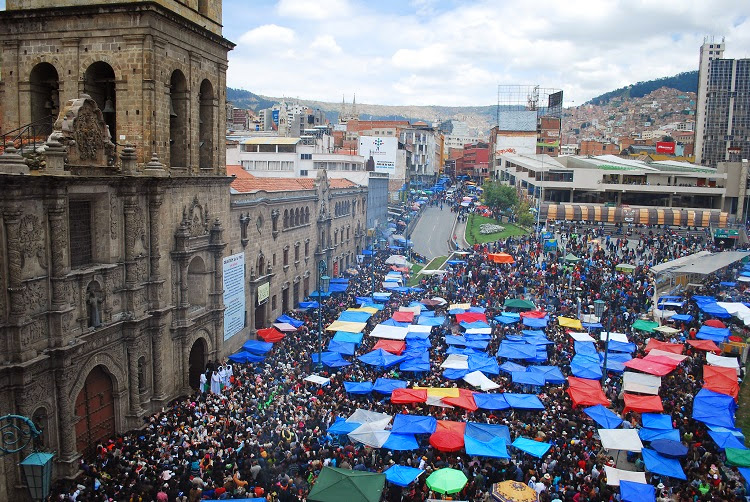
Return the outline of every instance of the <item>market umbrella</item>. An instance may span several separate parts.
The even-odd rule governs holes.
[[[582,259],[578,257],[571,253],[568,253],[564,258],[565,261],[569,263],[576,263],[580,261]]]
[[[377,474],[348,469],[342,469],[324,466],[307,497],[307,501],[332,502],[376,502],[380,501],[386,478],[385,474]]]
[[[706,321],[705,320],[704,325],[705,325],[717,328],[726,328],[726,325],[721,321],[717,319],[711,319]]]
[[[391,483],[403,487],[407,486],[418,478],[424,471],[420,469],[395,464],[388,468],[385,472],[386,479]]]
[[[686,456],[688,452],[688,448],[681,443],[677,441],[666,439],[658,439],[651,442],[650,447],[663,456],[670,458],[676,458]]]
[[[465,444],[463,435],[459,435],[448,431],[439,431],[432,434],[429,439],[429,443],[437,450],[445,452],[451,452],[458,451],[464,448],[464,444]]]
[[[494,500],[500,502],[533,502],[538,500],[537,492],[526,484],[519,482],[510,480],[493,484],[491,494]]]
[[[448,468],[444,468],[435,471],[426,479],[426,483],[429,488],[437,493],[446,494],[452,494],[461,491],[468,481],[467,477],[459,470]]]

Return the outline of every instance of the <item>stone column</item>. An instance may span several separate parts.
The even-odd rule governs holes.
[[[52,284],[52,310],[60,310],[69,303],[69,299],[65,297],[64,286],[64,276],[68,270],[68,256],[69,252],[68,248],[67,227],[65,220],[65,199],[61,198],[56,198],[50,204],[48,208],[48,217],[50,229],[51,268],[50,272]]]
[[[126,193],[123,198],[124,225],[125,245],[125,257],[124,261],[125,269],[125,285],[126,291],[124,308],[126,312],[135,313],[134,291],[137,281],[137,264],[135,258],[135,241],[137,238],[138,230],[135,216],[135,212],[137,204],[137,197],[132,193]]]
[[[128,371],[128,387],[130,410],[131,414],[138,417],[142,412],[140,401],[138,378],[138,345],[133,341],[129,341],[127,347]]]
[[[150,194],[149,205],[150,254],[150,281],[156,281],[160,280],[159,262],[161,257],[159,235],[160,229],[160,210],[163,200],[163,194],[159,190]]]
[[[166,401],[165,387],[163,379],[165,375],[163,375],[162,365],[164,336],[164,331],[165,325],[160,324],[151,331],[152,356],[153,394],[153,400],[161,402]]]
[[[59,456],[63,462],[72,463],[78,455],[76,448],[76,440],[74,426],[74,403],[77,396],[67,397],[72,384],[75,373],[72,368],[62,368],[57,371],[56,379],[57,401],[60,447]]]
[[[25,288],[22,282],[22,253],[20,239],[20,222],[21,210],[15,209],[7,209],[4,213],[4,217],[6,228],[6,236],[8,267],[8,287],[10,307],[10,320],[18,322],[25,312],[23,296]]]

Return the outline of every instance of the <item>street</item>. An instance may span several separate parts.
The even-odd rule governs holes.
[[[424,256],[428,261],[437,256],[446,256],[450,251],[448,242],[452,236],[451,234],[456,217],[456,213],[451,212],[446,204],[443,210],[438,207],[429,207],[425,210],[410,237],[414,245],[414,251]]]

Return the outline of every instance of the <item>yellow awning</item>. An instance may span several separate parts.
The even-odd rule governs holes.
[[[451,397],[451,398],[460,396],[458,388],[444,388],[422,387],[414,387],[414,389],[426,389],[428,396],[441,398],[446,397]]]
[[[449,309],[449,310],[458,309],[462,309],[467,310],[471,307],[471,303],[462,303],[460,304],[450,304]]]
[[[580,321],[576,319],[565,317],[558,317],[558,321],[560,326],[564,327],[568,327],[574,329],[582,330],[583,327]]]
[[[372,314],[378,313],[378,309],[373,307],[361,307],[359,308],[351,308],[347,309],[347,311],[356,312],[366,312]]]
[[[366,327],[366,323],[345,321],[336,320],[326,328],[326,331],[345,331],[355,333],[359,333],[363,331]]]

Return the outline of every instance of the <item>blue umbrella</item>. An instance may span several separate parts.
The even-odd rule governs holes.
[[[385,471],[386,480],[391,483],[403,487],[407,486],[418,478],[424,471],[420,469],[395,464]]]
[[[650,446],[658,453],[665,457],[672,458],[685,457],[688,452],[688,448],[679,442],[668,439],[658,439],[651,442]]]
[[[585,413],[604,428],[609,429],[617,428],[619,426],[623,423],[622,419],[614,413],[602,405],[600,403],[599,405],[593,406],[583,409],[584,413]]]

